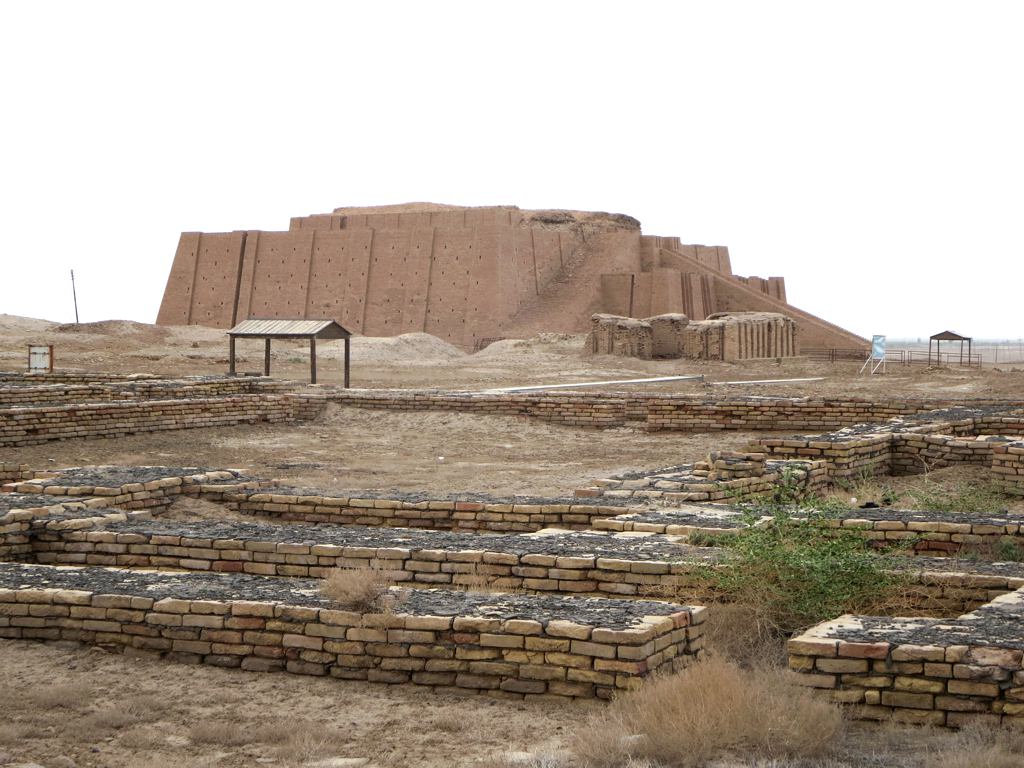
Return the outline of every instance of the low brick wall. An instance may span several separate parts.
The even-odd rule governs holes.
[[[310,418],[318,413],[325,403],[323,396],[283,394],[279,395],[245,395],[217,398],[135,401],[36,407],[14,407],[0,409],[0,445],[17,446],[84,437],[118,437],[130,434],[216,426],[228,426],[266,422],[281,422]]]
[[[855,437],[825,436],[806,438],[760,439],[757,444],[773,457],[817,459],[827,462],[829,482],[873,476],[921,474],[931,470],[963,463],[990,466],[992,459],[992,443],[970,437],[958,437],[943,434],[883,433]]]
[[[902,542],[913,542],[913,552],[917,554],[936,555],[954,555],[964,550],[989,550],[996,553],[999,544],[1006,541],[1024,545],[1024,530],[1020,516],[1001,519],[991,516],[978,515],[973,519],[967,515],[953,515],[935,512],[908,513],[897,511],[887,514],[885,510],[853,510],[843,519],[826,520],[827,525],[852,531],[881,545],[893,545]],[[865,516],[867,512],[874,513],[870,519]]]
[[[57,383],[47,380],[38,384],[20,382],[15,385],[0,379],[0,407],[25,406],[41,406],[55,404],[91,403],[144,400],[200,399],[248,394],[265,394],[280,393],[294,388],[294,383],[277,381],[263,377],[203,377],[194,379],[107,381],[90,381],[86,383]]]
[[[31,479],[34,475],[29,465],[10,462],[0,462],[0,484],[27,479]]]
[[[624,477],[599,479],[591,486],[574,490],[574,495],[581,498],[623,499],[674,504],[690,502],[716,502],[729,501],[771,494],[784,480],[806,493],[823,490],[828,484],[828,466],[825,461],[788,461],[758,462],[749,470],[724,473],[711,469],[713,462],[703,462],[662,470],[656,470],[650,474],[634,473]]]
[[[822,524],[859,535],[883,547],[905,547],[903,555],[950,556],[966,551],[998,557],[1000,544],[1011,543],[1024,548],[1024,515],[1011,513],[997,514],[902,510],[885,508],[850,509],[841,515],[820,518]],[[617,516],[594,521],[594,529],[618,532],[652,533],[678,536],[736,534],[748,527],[739,508],[689,505],[678,509],[628,510]],[[754,524],[769,524],[773,518],[766,514]]]
[[[324,387],[284,394],[297,385],[263,379],[216,377],[197,380],[163,380],[78,374],[0,378],[0,445],[23,445],[79,437],[107,437],[149,431],[315,418],[327,402],[366,408],[397,410],[445,410],[471,413],[527,416],[563,425],[604,428],[640,421],[651,431],[703,432],[725,430],[829,429],[857,423],[913,415],[953,403],[941,400],[907,400],[876,402],[864,400],[815,400],[807,398],[732,398],[723,400],[693,395],[573,392],[545,392],[525,394],[452,392],[433,390],[347,390]],[[969,401],[972,407],[1020,407],[1023,401],[982,399]],[[999,416],[991,416],[991,429],[1016,429],[1024,435],[1024,420],[999,425]]]
[[[355,407],[390,410],[444,410],[486,414],[531,416],[552,422],[585,426],[619,426],[628,421],[643,421],[649,431],[704,432],[726,430],[769,431],[795,429],[828,429],[916,414],[949,406],[1024,407],[1024,400],[985,398],[968,400],[908,399],[881,401],[862,399],[763,398],[714,398],[702,395],[648,394],[617,392],[571,392],[519,394],[452,392],[433,390],[344,390],[326,388],[327,397],[332,402]]]
[[[565,528],[578,530],[592,528],[594,520],[623,513],[627,509],[622,506],[580,503],[571,499],[532,503],[521,503],[513,499],[485,502],[444,499],[409,501],[398,498],[362,498],[338,497],[321,490],[318,495],[300,490],[290,493],[288,488],[277,488],[269,492],[225,492],[219,500],[229,508],[242,513],[290,521],[368,526],[424,528],[443,530],[502,532],[530,532],[549,527]]]
[[[868,422],[878,422],[901,416],[912,416],[941,408],[956,406],[972,408],[997,407],[1021,407],[1024,403],[1021,399],[973,399],[969,400],[917,399],[870,400],[853,398],[840,399],[790,398],[737,398],[712,400],[708,398],[664,395],[649,397],[646,401],[646,424],[649,431],[670,431],[702,432],[724,430],[770,431],[796,429],[801,430],[832,429]]]
[[[788,642],[789,666],[799,673],[798,680],[849,706],[856,718],[957,727],[983,721],[1024,726],[1024,639],[1020,631],[1024,589],[999,596],[972,613],[953,620],[904,619],[846,616],[816,626]]]
[[[765,438],[758,440],[758,446],[772,457],[822,461],[827,469],[828,483],[844,479],[855,479],[865,476],[882,476],[891,474],[892,434],[884,433],[831,439],[827,436],[803,438],[798,437],[776,438]]]
[[[701,653],[703,608],[653,603],[627,603],[603,600],[595,610],[572,598],[478,596],[456,593],[411,592],[393,613],[365,614],[333,609],[326,600],[299,593],[303,589],[316,595],[315,582],[189,574],[196,596],[179,573],[169,585],[167,574],[122,571],[72,570],[0,564],[0,638],[74,641],[129,653],[257,671],[277,671],[388,683],[408,683],[508,696],[610,697],[615,690],[637,689],[646,675],[662,667],[677,668]],[[259,594],[259,600],[242,601],[229,598],[232,591]],[[108,582],[101,588],[90,586],[97,578]]]
[[[656,598],[703,602],[717,598],[702,569],[719,561],[723,553],[713,548],[682,546],[662,537],[622,538],[595,532],[564,532],[546,536],[513,535],[482,540],[475,535],[422,531],[391,531],[326,525],[300,532],[279,526],[204,522],[178,523],[113,514],[101,509],[73,520],[31,520],[31,561],[44,564],[160,568],[298,578],[323,578],[334,568],[375,568],[403,586],[510,590],[605,597]],[[948,559],[922,557],[893,560],[893,567],[908,580],[905,610],[932,615],[958,615],[1024,585],[1024,566],[973,564],[967,566]]]
[[[642,418],[642,399],[634,395],[581,393],[571,392],[520,394],[503,394],[454,392],[435,390],[337,390],[326,390],[327,401],[349,406],[372,409],[410,411],[455,411],[484,415],[527,416],[554,423],[576,426],[607,428],[623,426],[627,420],[627,411],[631,410],[634,417]]]
[[[28,494],[43,494],[55,497],[99,497],[99,501],[107,505],[127,510],[165,508],[179,496],[187,496],[219,501],[227,494],[271,488],[276,485],[276,481],[250,478],[235,470],[214,470],[188,473],[183,470],[164,467],[121,468],[117,467],[86,467],[37,474],[33,480],[6,484],[0,488],[5,493]],[[139,473],[138,480],[118,476],[126,473]]]
[[[993,443],[969,437],[965,438],[933,434],[923,435],[895,434],[891,443],[890,474],[895,475],[923,474],[931,470],[961,464],[991,465],[993,453],[992,448]]]
[[[714,550],[689,548],[663,541],[660,547],[642,543],[633,547],[606,534],[566,534],[554,540],[564,543],[564,554],[557,553],[551,539],[535,540],[521,536],[488,543],[469,533],[461,540],[445,535],[376,535],[384,541],[374,543],[365,530],[318,528],[300,539],[295,531],[268,526],[182,525],[156,523],[126,528],[96,520],[94,525],[69,528],[38,526],[32,537],[35,562],[54,565],[92,565],[176,569],[296,577],[324,578],[332,568],[380,568],[394,581],[413,586],[446,585],[609,596],[696,594],[695,566],[714,556]]]
[[[84,510],[101,509],[104,505],[101,499],[72,499],[67,497],[34,495],[16,496],[0,495],[0,561],[31,561],[35,559],[37,546],[34,534],[49,527],[61,527],[66,530],[73,528],[95,528],[115,517],[121,520],[128,519],[124,511],[104,509],[96,514],[106,519],[97,519],[87,512],[68,520],[58,519],[56,515],[72,510]]]
[[[829,483],[869,476],[922,474],[934,469],[964,464],[992,467],[1003,490],[1024,496],[1024,473],[1014,457],[1024,442],[992,437],[1004,429],[1013,436],[1019,433],[1023,419],[1014,416],[981,416],[969,418],[907,425],[901,423],[875,425],[859,434],[851,435],[841,432],[808,437],[761,438],[755,447],[773,457],[814,459],[827,462]]]
[[[992,463],[992,470],[995,476],[995,481],[1003,492],[1020,496],[1024,496],[1024,441],[1016,441],[1009,443],[992,445],[993,458]]]
[[[0,386],[25,385],[36,386],[46,384],[86,384],[98,382],[134,382],[159,380],[160,376],[153,374],[125,374],[105,372],[65,371],[56,371],[49,373],[9,372],[0,372]]]

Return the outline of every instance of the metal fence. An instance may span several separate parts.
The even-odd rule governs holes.
[[[959,351],[937,353],[933,351],[930,355],[927,349],[891,349],[886,349],[886,363],[896,365],[930,365],[953,367],[980,367],[984,364],[993,364],[997,362],[1024,362],[1024,356],[1014,360],[1005,359],[1010,356],[1004,350],[1002,360],[991,352],[986,357],[985,350],[960,353]],[[868,359],[870,351],[866,349],[848,348],[833,348],[813,347],[801,349],[801,353],[812,360],[829,362],[846,361],[862,362]]]
[[[833,362],[840,361],[862,361],[866,360],[870,352],[867,348],[838,348],[812,347],[810,348],[802,348],[800,353],[813,360]]]

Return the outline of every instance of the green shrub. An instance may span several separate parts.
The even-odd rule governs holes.
[[[746,529],[734,536],[718,538],[715,543],[728,551],[724,562],[702,569],[709,587],[728,601],[760,607],[764,623],[780,632],[788,633],[847,612],[865,613],[889,600],[903,582],[900,577],[885,570],[890,560],[871,548],[870,542],[853,532],[828,526],[826,516],[814,512],[797,519],[784,510],[777,510],[769,523]]]
[[[1002,538],[997,546],[996,555],[996,560],[1004,562],[1024,562],[1024,550],[1018,542],[1008,538]]]

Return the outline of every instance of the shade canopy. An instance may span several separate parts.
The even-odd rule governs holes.
[[[227,332],[229,336],[229,375],[236,376],[236,361],[235,346],[237,338],[261,338],[265,340],[264,363],[264,375],[269,376],[271,359],[271,339],[301,339],[308,340],[310,345],[310,382],[316,384],[317,377],[316,341],[343,339],[345,344],[344,355],[344,385],[347,389],[350,385],[350,332],[334,320],[326,319],[265,319],[251,318],[236,325]]]
[[[941,342],[945,341],[960,342],[959,364],[964,366],[964,342],[967,342],[967,364],[969,367],[972,363],[972,355],[971,351],[972,343],[972,338],[964,336],[948,330],[935,334],[929,338],[928,362],[930,366],[932,362],[932,347],[933,341],[935,346],[935,360],[938,365],[942,365],[941,348]],[[981,362],[979,357],[978,363],[980,367]]]
[[[290,338],[341,339],[350,338],[352,334],[337,322],[329,319],[257,319],[253,318],[239,323],[227,332],[229,336],[252,338]]]

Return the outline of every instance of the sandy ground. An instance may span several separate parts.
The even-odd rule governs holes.
[[[606,705],[598,702],[525,702],[435,693],[430,690],[281,674],[257,674],[205,666],[186,666],[113,654],[102,650],[0,640],[0,765],[39,768],[235,768],[263,766],[281,768],[585,768],[571,751],[577,730]],[[850,723],[829,755],[801,760],[720,759],[707,768],[937,768],[956,767],[1007,768],[1020,765],[1020,737],[993,753],[994,734],[984,731],[956,734],[945,730]],[[655,768],[645,762],[622,768]]]
[[[518,702],[436,695],[426,690],[178,665],[111,655],[103,651],[0,641],[0,765],[31,761],[53,768],[76,766],[200,766],[311,765],[320,758],[369,758],[375,766],[565,766],[568,737],[597,704]],[[384,413],[331,406],[323,418],[311,424],[208,429],[0,449],[0,459],[44,467],[99,463],[172,464],[243,467],[291,482],[330,488],[562,495],[594,478],[633,469],[659,467],[703,458],[710,449],[745,447],[755,435],[731,432],[704,435],[650,434],[630,428],[596,431],[550,425],[531,419],[439,413]],[[583,337],[548,335],[526,341],[503,341],[472,356],[423,333],[392,339],[354,339],[353,375],[355,386],[481,389],[494,386],[699,373],[714,381],[825,376],[825,382],[709,389],[731,393],[887,397],[904,395],[1024,397],[1024,365],[1017,370],[893,369],[885,376],[857,376],[857,364],[830,365],[800,360],[739,365],[594,357],[583,354]],[[197,328],[164,328],[120,321],[70,326],[0,315],[0,370],[23,370],[26,343],[54,343],[58,368],[179,375],[224,373],[227,343],[222,331]],[[918,765],[899,744],[919,737],[902,736],[880,753],[863,734],[850,742],[851,760],[829,765]],[[274,374],[299,379],[307,373],[308,358],[303,346],[275,344]],[[321,380],[340,381],[340,350],[320,345]],[[255,370],[262,364],[262,347],[240,344],[241,370]],[[690,383],[651,387],[650,391],[706,392],[706,385]],[[501,755],[522,749],[533,753],[535,761],[516,763]]]
[[[707,382],[818,377],[825,381],[743,386],[710,386],[695,381],[643,386],[643,391],[777,395],[857,395],[880,398],[894,395],[955,397],[989,396],[1024,397],[1024,363],[974,369],[889,366],[886,376],[858,375],[859,364],[851,362],[831,364],[800,359],[731,363],[678,360],[647,361],[609,356],[593,356],[584,352],[585,335],[544,334],[528,340],[504,340],[471,355],[428,334],[418,333],[391,338],[355,337],[352,344],[352,385],[358,387],[426,387],[466,389],[677,375],[703,374]],[[196,327],[163,327],[123,321],[63,325],[0,314],[0,370],[24,370],[28,343],[54,343],[57,369],[153,373],[171,376],[226,373],[227,367],[227,340],[222,330]],[[308,376],[308,349],[298,342],[274,342],[271,373],[282,378],[301,379]],[[341,342],[321,343],[318,347],[318,368],[321,383],[341,383]],[[262,371],[262,342],[251,340],[238,342],[239,371]]]
[[[18,461],[35,467],[72,466],[98,463],[242,468],[297,484],[341,490],[364,489],[438,492],[474,491],[502,495],[568,495],[593,479],[634,469],[662,467],[705,458],[710,449],[746,447],[756,435],[742,432],[684,435],[622,428],[598,432],[548,424],[528,417],[477,416],[439,412],[378,412],[329,404],[326,414],[314,423],[228,427],[49,443],[21,448],[0,448],[0,461]]]
[[[600,704],[593,702],[525,702],[434,694],[428,688],[402,687],[280,674],[255,674],[211,667],[185,666],[112,654],[99,650],[0,640],[0,764],[31,760],[48,767],[76,766],[214,766],[299,765],[326,758],[370,758],[376,766],[437,768],[484,765],[510,751],[530,750],[539,753],[562,749],[565,736]]]

